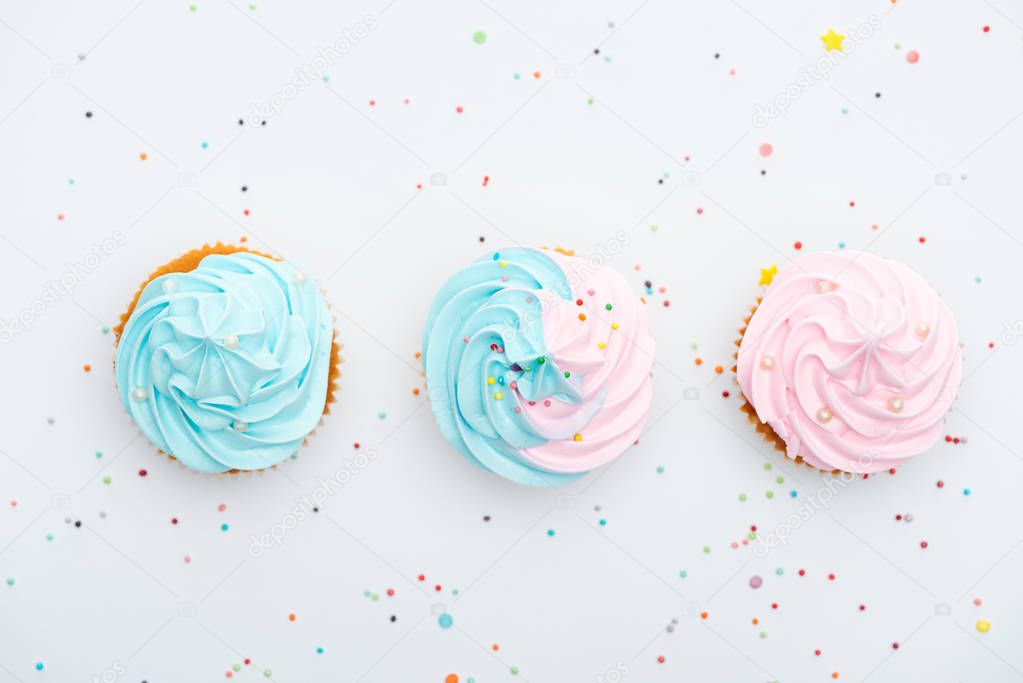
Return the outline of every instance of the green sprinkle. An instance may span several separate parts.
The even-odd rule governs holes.
[[[374,601],[379,601],[380,597],[379,594],[375,593],[374,592],[371,596],[371,600]]]
[[[73,178],[69,178],[68,180],[68,184],[70,185],[74,185],[75,183],[75,179]]]
[[[109,334],[111,330],[109,326],[103,326],[100,331],[104,334]]]
[[[571,375],[572,374],[568,371],[566,371],[565,370],[564,375],[565,378],[569,378]]]
[[[592,105],[594,104],[594,100],[591,96],[591,98],[588,98],[587,103],[588,105]]]
[[[263,671],[263,675],[267,678],[271,678],[272,676],[272,670],[268,668]]]
[[[705,546],[703,547],[703,551],[705,554],[709,554],[711,551],[711,547],[709,546]]]
[[[747,496],[745,493],[741,493],[740,495],[739,493],[738,499],[740,502],[744,502],[747,500]]]
[[[103,455],[102,451],[98,451],[98,449],[95,453],[95,457],[98,459],[103,457]]]
[[[759,637],[762,639],[766,639],[767,635],[767,633],[763,631],[762,630],[759,634]]]
[[[776,569],[776,574],[779,575],[779,576],[784,574],[784,572],[783,568],[780,567]]]
[[[657,473],[663,473],[665,470],[664,466],[662,465],[658,465],[656,469]]]
[[[543,365],[546,361],[545,357],[539,357],[537,360],[537,364]]]
[[[982,281],[981,275],[980,277],[979,275],[974,278],[975,283],[980,284]]]
[[[780,476],[777,476],[775,480],[777,484],[783,484],[784,482],[784,477]]]
[[[191,4],[189,5],[189,9],[191,12],[195,12],[197,9],[197,5],[195,4]]]
[[[383,420],[387,417],[387,413],[384,411],[379,411],[377,415],[379,419]]]
[[[15,579],[12,577],[6,578],[6,582],[8,586],[13,586],[15,583]]]
[[[773,499],[774,495],[774,492],[770,490],[769,489],[766,493],[766,497],[769,499]]]
[[[47,533],[46,536],[47,541],[53,541],[54,539],[54,535],[51,533]]]
[[[473,34],[472,38],[474,43],[478,45],[483,45],[487,40],[487,36],[486,32],[482,30],[478,30]]]
[[[235,672],[237,672],[241,670],[241,666],[237,663],[233,665],[232,668]]]
[[[111,482],[111,477],[109,476],[104,476],[102,481],[104,482],[102,483],[109,485]]]
[[[848,114],[849,109],[847,108],[849,107],[842,107],[841,110],[842,114],[844,115]]]
[[[613,308],[612,304],[608,303],[606,304],[605,305],[605,309],[609,311]]]
[[[516,72],[512,75],[515,80],[519,80],[520,78],[520,74]]]
[[[680,570],[679,574],[680,578],[686,578],[688,575],[687,571],[685,570]]]
[[[516,666],[512,666],[510,669],[511,674],[514,675],[518,675],[520,669]]]
[[[763,465],[763,469],[766,471],[770,471],[773,467],[772,463],[766,462]]]

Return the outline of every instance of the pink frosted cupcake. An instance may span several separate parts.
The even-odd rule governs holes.
[[[961,377],[962,365],[957,326],[950,310],[923,278],[904,265],[863,252],[840,251],[806,254],[777,274],[752,311],[738,343],[736,374],[745,402],[743,408],[763,436],[791,458],[823,470],[865,473],[882,471],[901,464],[930,448],[940,438],[944,418],[954,399]]]

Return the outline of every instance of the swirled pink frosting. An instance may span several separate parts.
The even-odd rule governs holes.
[[[536,467],[552,472],[566,473],[585,472],[605,464],[620,455],[637,439],[646,420],[652,399],[651,371],[656,347],[649,334],[646,307],[633,292],[623,277],[609,268],[595,268],[585,259],[547,250],[546,254],[565,272],[573,292],[572,300],[561,299],[548,292],[544,298],[542,324],[547,347],[558,368],[582,378],[580,403],[553,401],[550,406],[522,401],[523,413],[537,431],[550,439],[542,445],[523,449],[522,457]]]
[[[891,468],[928,449],[939,439],[945,414],[951,407],[961,378],[962,364],[957,327],[951,311],[925,281],[907,266],[866,253],[843,251],[806,254],[776,275],[746,328],[738,353],[737,374],[741,390],[761,421],[767,423],[786,442],[788,455],[821,469],[869,474]]]

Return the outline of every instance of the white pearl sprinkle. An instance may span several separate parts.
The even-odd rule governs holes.
[[[762,369],[767,370],[772,370],[775,366],[775,361],[773,357],[765,355],[761,358],[760,365]]]
[[[164,293],[171,294],[176,292],[178,288],[176,281],[172,279],[165,279],[162,283],[162,289]]]
[[[300,284],[306,282],[308,276],[304,272],[300,271],[296,271],[293,278],[295,282]]]
[[[916,334],[921,337],[925,337],[929,334],[930,330],[930,326],[925,323],[919,323],[916,327]]]
[[[238,432],[245,432],[248,427],[248,423],[238,420],[234,420],[232,424],[233,429]]]
[[[139,387],[136,387],[131,390],[131,396],[134,401],[141,402],[147,400],[148,396],[148,392],[143,388]]]
[[[832,419],[833,415],[831,410],[826,407],[821,407],[817,412],[816,416],[819,422],[823,423],[827,423]]]
[[[890,398],[887,403],[890,411],[897,413],[902,411],[904,407],[904,401],[899,397],[895,396]]]
[[[237,349],[239,342],[237,336],[233,334],[229,334],[224,337],[223,344],[225,348],[230,349]]]

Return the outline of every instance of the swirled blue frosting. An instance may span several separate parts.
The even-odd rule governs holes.
[[[552,398],[568,403],[579,403],[579,378],[571,382],[557,366],[545,344],[539,291],[545,291],[565,300],[572,298],[572,289],[564,271],[548,256],[534,249],[512,248],[484,257],[451,277],[436,295],[427,320],[423,341],[423,360],[432,409],[443,436],[469,461],[518,483],[535,486],[558,486],[579,478],[582,474],[553,472],[537,468],[522,457],[521,449],[540,446],[548,441],[524,415],[512,409],[513,401],[494,403],[489,392],[514,384],[519,395],[528,402]]]
[[[146,285],[120,337],[115,360],[117,384],[124,405],[147,439],[191,469],[210,473],[262,469],[278,463],[295,453],[322,417],[328,388],[333,330],[327,306],[315,284],[292,265],[250,253],[240,252],[227,255],[209,255],[192,272],[161,275]]]

